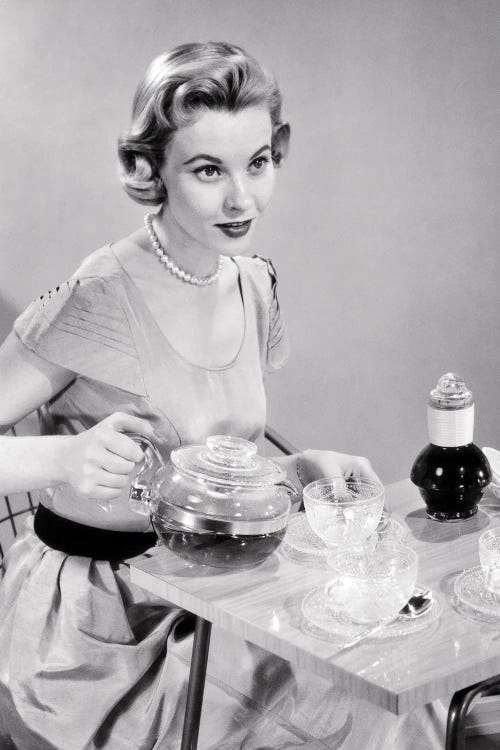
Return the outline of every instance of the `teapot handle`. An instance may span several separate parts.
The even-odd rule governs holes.
[[[149,438],[141,434],[129,433],[124,433],[138,444],[140,448],[144,451],[144,456],[139,466],[139,469],[130,488],[129,495],[129,503],[131,510],[142,515],[150,515],[153,509],[152,503],[153,499],[152,483],[154,476],[158,470],[164,466],[164,462],[157,448]]]

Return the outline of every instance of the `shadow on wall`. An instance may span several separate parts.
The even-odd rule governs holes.
[[[14,307],[1,296],[0,297],[0,343],[2,343],[10,332],[14,321],[19,313]]]

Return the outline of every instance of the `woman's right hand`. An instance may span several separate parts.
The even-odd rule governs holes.
[[[130,481],[130,476],[136,465],[143,457],[143,452],[136,442],[123,432],[142,434],[154,440],[154,431],[146,420],[121,412],[116,412],[103,420],[90,429],[64,440],[62,446],[62,457],[64,481],[68,484],[81,496],[105,504],[121,495]]]

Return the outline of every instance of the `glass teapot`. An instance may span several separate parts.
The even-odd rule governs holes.
[[[188,445],[172,450],[169,463],[164,463],[158,450],[147,437],[136,435],[130,435],[144,450],[144,459],[130,489],[130,503],[133,510],[150,516],[157,535],[170,550],[188,560],[217,567],[232,568],[252,567],[262,562],[278,547],[284,537],[291,505],[290,498],[296,491],[292,484],[286,481],[284,471],[274,462],[257,454],[257,445],[242,438],[220,435],[208,437],[205,445]]]

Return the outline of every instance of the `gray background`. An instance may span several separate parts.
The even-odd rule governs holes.
[[[4,0],[0,4],[1,189],[0,258],[0,338],[6,336],[16,315],[37,295],[64,280],[88,252],[139,227],[145,211],[124,196],[116,178],[116,136],[128,123],[133,90],[152,57],[181,42],[210,39],[227,40],[243,45],[276,73],[284,94],[285,114],[292,127],[292,153],[278,176],[277,193],[258,231],[254,250],[273,259],[280,275],[280,296],[294,351],[288,366],[269,380],[269,421],[300,447],[326,447],[369,456],[384,482],[406,477],[416,454],[427,441],[426,395],[441,374],[452,369],[463,374],[476,396],[476,443],[500,447],[498,398],[500,294],[498,175],[500,2],[483,0],[324,0],[209,0],[205,2],[156,0]]]

